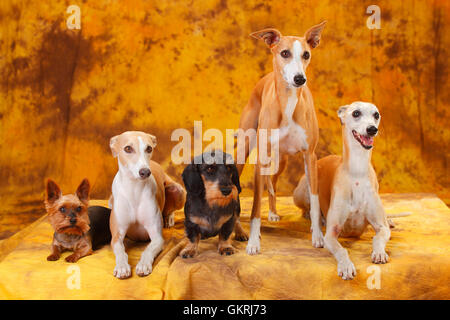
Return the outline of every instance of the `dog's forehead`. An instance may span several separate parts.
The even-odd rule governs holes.
[[[352,112],[355,110],[359,110],[363,113],[371,113],[378,112],[378,110],[376,106],[374,104],[366,102],[355,102],[350,105],[349,111]]]
[[[287,48],[293,49],[294,45],[296,41],[300,44],[300,46],[303,50],[303,51],[309,48],[309,46],[306,41],[307,40],[303,37],[289,36],[282,36],[278,45],[277,48],[281,51]]]
[[[58,199],[57,204],[59,205],[66,204],[64,205],[78,206],[83,204],[77,196],[73,194],[67,194],[65,195],[64,195]]]
[[[124,133],[119,136],[119,141],[120,145],[124,146],[126,145],[139,146],[140,144],[151,145],[153,146],[153,141],[151,140],[149,135],[143,132],[137,131],[130,131]]]

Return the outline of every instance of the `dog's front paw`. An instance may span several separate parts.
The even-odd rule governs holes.
[[[59,254],[52,254],[48,256],[47,259],[49,261],[55,261],[59,260],[60,256]]]
[[[235,253],[235,249],[231,246],[228,246],[224,247],[219,247],[219,249],[218,249],[220,254],[223,255],[231,255]]]
[[[119,263],[121,264],[117,264],[113,272],[114,276],[120,279],[125,279],[130,277],[131,275],[131,268],[129,264],[127,263]]]
[[[344,260],[346,261],[340,262],[338,264],[338,274],[341,278],[345,280],[349,280],[353,279],[356,275],[356,270],[353,263],[349,260]]]
[[[275,222],[280,221],[280,216],[275,213],[274,213],[270,211],[269,210],[268,217],[268,221],[270,221]]]
[[[180,256],[185,259],[188,258],[192,258],[197,254],[197,250],[194,248],[190,247],[186,247],[181,251]]]
[[[313,247],[320,248],[324,247],[324,238],[321,230],[316,230],[318,231],[313,230],[312,233],[312,243]]]
[[[173,212],[168,215],[164,217],[164,228],[169,228],[173,226],[174,226],[174,214]]]
[[[250,239],[248,243],[246,248],[247,254],[251,255],[255,255],[259,253],[260,251],[260,243],[259,239],[254,240]]]
[[[74,254],[67,256],[65,259],[66,262],[73,263],[77,262],[79,259],[78,255],[74,253]]]
[[[248,239],[248,235],[245,231],[241,230],[239,231],[235,231],[235,235],[234,239],[238,241],[247,241]]]
[[[372,252],[371,257],[373,263],[378,264],[384,264],[388,262],[389,258],[388,254],[384,251],[380,251],[382,252]]]
[[[136,274],[141,277],[149,275],[152,271],[152,262],[147,262],[140,260],[136,267]]]

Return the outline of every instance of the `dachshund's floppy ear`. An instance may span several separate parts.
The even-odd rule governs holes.
[[[238,171],[236,166],[234,165],[232,165],[231,168],[232,172],[232,176],[231,178],[233,183],[236,187],[238,191],[238,193],[241,193],[241,189],[239,177]]]
[[[188,193],[192,193],[200,196],[204,191],[205,189],[203,181],[196,164],[189,164],[184,170],[182,174],[183,181],[185,186]]]

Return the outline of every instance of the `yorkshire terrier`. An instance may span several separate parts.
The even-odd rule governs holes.
[[[99,206],[88,207],[90,186],[89,181],[85,178],[78,187],[75,194],[62,195],[61,189],[55,182],[49,179],[46,186],[47,194],[45,201],[45,206],[50,223],[55,230],[52,245],[52,252],[47,258],[48,261],[55,261],[59,259],[62,252],[69,250],[75,252],[64,259],[68,262],[76,262],[81,258],[91,254],[93,251],[110,242],[111,238],[111,234],[109,228],[110,209]]]

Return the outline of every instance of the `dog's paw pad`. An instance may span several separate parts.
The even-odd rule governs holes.
[[[73,254],[65,258],[66,263],[67,262],[74,263],[78,261],[78,256],[75,254]]]
[[[235,253],[235,251],[233,247],[223,247],[219,248],[219,253],[222,255],[231,255]]]
[[[55,261],[59,259],[60,257],[60,256],[56,254],[52,254],[48,256],[47,259],[49,261]]]
[[[268,221],[275,222],[280,221],[280,216],[275,213],[269,211],[268,217]]]
[[[353,263],[350,261],[344,261],[346,262],[342,262],[338,263],[338,275],[344,280],[349,280],[353,279],[356,275],[356,270]]]
[[[313,231],[312,234],[312,243],[313,247],[317,248],[321,248],[324,247],[324,239],[323,235],[321,231]]]
[[[140,261],[137,265],[136,268],[136,274],[141,277],[149,275],[152,271],[152,263],[145,263]]]
[[[371,258],[373,263],[378,264],[384,264],[388,262],[389,258],[388,254],[387,253],[383,251],[384,252],[372,252]]]
[[[115,277],[119,278],[120,279],[125,279],[131,276],[131,269],[130,265],[126,263],[127,264],[123,264],[117,265],[116,266],[113,273]]]

